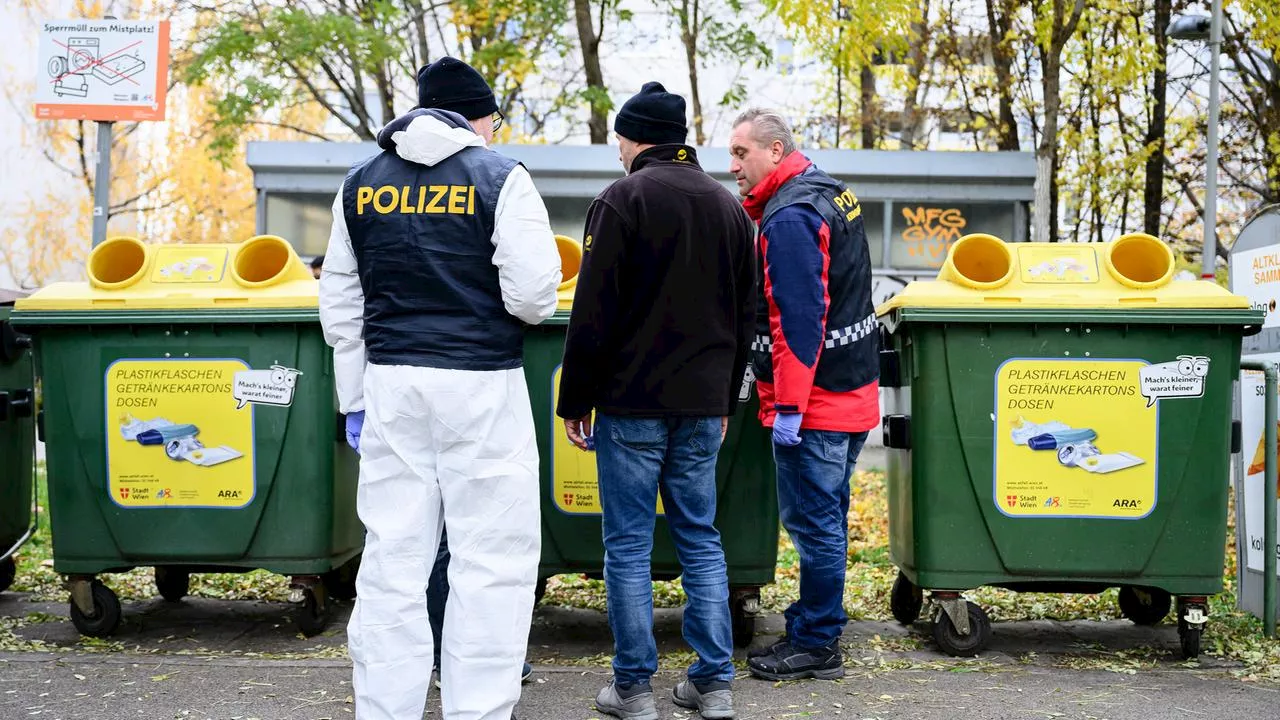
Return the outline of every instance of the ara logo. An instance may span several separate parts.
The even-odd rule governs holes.
[[[222,490],[218,492],[218,498],[240,498],[242,494],[240,490]]]
[[[1141,501],[1136,499],[1115,499],[1113,503],[1113,507],[1122,508],[1139,508],[1141,505]]]

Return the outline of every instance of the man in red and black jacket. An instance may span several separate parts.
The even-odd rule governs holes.
[[[748,213],[759,226],[757,336],[752,346],[752,366],[757,379],[762,424],[773,429],[780,516],[800,556],[800,599],[786,611],[787,637],[768,648],[751,653],[747,663],[753,675],[772,680],[843,677],[843,660],[838,641],[847,620],[842,604],[846,563],[850,477],[869,431],[879,423],[878,382],[878,337],[871,295],[871,266],[860,207],[853,193],[797,151],[788,123],[776,113],[752,109],[737,119],[730,139],[731,165]]]

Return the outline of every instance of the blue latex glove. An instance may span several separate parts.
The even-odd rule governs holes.
[[[359,454],[360,439],[366,412],[362,410],[347,414],[345,424],[346,439],[349,445]]]
[[[790,447],[800,444],[801,440],[799,433],[803,418],[803,413],[784,413],[780,412],[776,414],[772,434],[773,442],[778,445]]]

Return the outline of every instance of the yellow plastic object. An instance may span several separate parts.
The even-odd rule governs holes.
[[[571,310],[584,252],[581,243],[567,236],[556,234],[555,239],[561,259],[562,280],[557,289],[557,310]]]
[[[87,282],[54,283],[15,304],[16,309],[34,311],[211,309],[219,306],[257,309],[314,308],[318,306],[318,283],[287,241],[275,236],[256,236],[238,244],[145,244],[133,237],[111,237],[92,251],[86,266]]]
[[[952,245],[937,279],[953,282],[976,290],[992,290],[1005,285],[1013,276],[1014,261],[1012,253],[1005,243],[991,234],[972,234],[963,237]]]
[[[962,308],[1090,309],[1095,308],[1249,308],[1248,299],[1231,293],[1213,283],[1198,281],[1174,282],[1175,260],[1171,250],[1157,238],[1136,232],[1104,244],[1019,243],[1010,245],[990,235],[967,235],[954,243],[936,280],[911,282],[904,290],[877,308],[878,316],[907,307]]]

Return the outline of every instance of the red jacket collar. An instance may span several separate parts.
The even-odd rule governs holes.
[[[749,192],[743,206],[754,221],[759,222],[763,217],[765,206],[781,186],[794,177],[807,169],[812,163],[806,156],[797,151],[788,156],[767,176]]]

